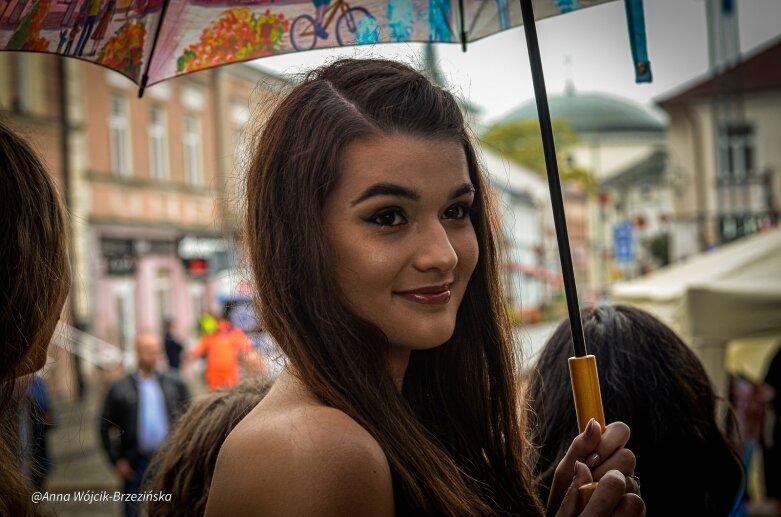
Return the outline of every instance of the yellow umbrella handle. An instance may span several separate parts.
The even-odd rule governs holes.
[[[604,431],[606,425],[603,409],[595,356],[590,355],[579,357],[571,357],[568,362],[579,431],[583,432],[592,417],[596,420]],[[582,511],[599,483],[593,482],[579,488],[579,511]]]

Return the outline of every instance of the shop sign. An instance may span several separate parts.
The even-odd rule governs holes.
[[[106,257],[107,263],[107,273],[110,275],[131,275],[136,273],[136,257],[131,254],[120,254],[118,255],[111,255]]]

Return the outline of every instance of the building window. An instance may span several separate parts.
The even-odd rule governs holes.
[[[170,271],[167,269],[159,269],[156,274],[154,287],[157,306],[157,313],[159,317],[159,329],[165,330],[165,321],[171,318],[172,314],[171,300],[170,296],[171,288]]]
[[[120,177],[130,177],[131,173],[131,152],[130,129],[129,112],[127,100],[121,95],[111,94],[110,99],[109,134],[110,136],[110,164],[112,172]]]
[[[201,140],[201,134],[200,121],[197,115],[193,113],[187,113],[184,119],[184,165],[186,182],[190,185],[199,186],[203,184],[203,176],[201,154],[200,150]]]
[[[150,110],[150,116],[148,132],[149,139],[150,167],[150,175],[152,179],[159,181],[164,181],[169,179],[169,175],[167,149],[167,136],[165,114],[164,109],[160,106],[153,106]]]
[[[720,128],[718,141],[719,163],[716,181],[717,211],[719,215],[719,229],[721,242],[728,242],[755,233],[760,228],[762,219],[767,213],[768,208],[763,194],[765,177],[756,170],[756,145],[754,128],[747,124],[731,124]]]
[[[15,95],[16,109],[19,113],[42,116],[47,115],[47,103],[45,87],[46,73],[42,56],[28,53],[20,53],[15,56],[16,60],[16,90]]]
[[[741,182],[748,178],[756,177],[755,169],[755,152],[754,131],[751,126],[743,124],[727,126],[721,129],[719,137],[719,149],[720,159],[718,179],[719,183]]]

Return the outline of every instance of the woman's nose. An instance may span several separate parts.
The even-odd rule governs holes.
[[[415,267],[421,271],[437,270],[446,272],[454,269],[458,262],[458,256],[454,248],[449,235],[439,219],[427,225],[418,232],[418,239],[414,262]]]

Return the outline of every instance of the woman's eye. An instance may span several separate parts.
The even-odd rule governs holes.
[[[443,219],[464,219],[468,217],[470,213],[470,207],[466,205],[462,204],[458,204],[452,206],[447,209],[443,215]]]
[[[371,222],[380,226],[397,226],[406,223],[406,219],[399,210],[387,210],[376,214],[370,218],[370,222]]]

